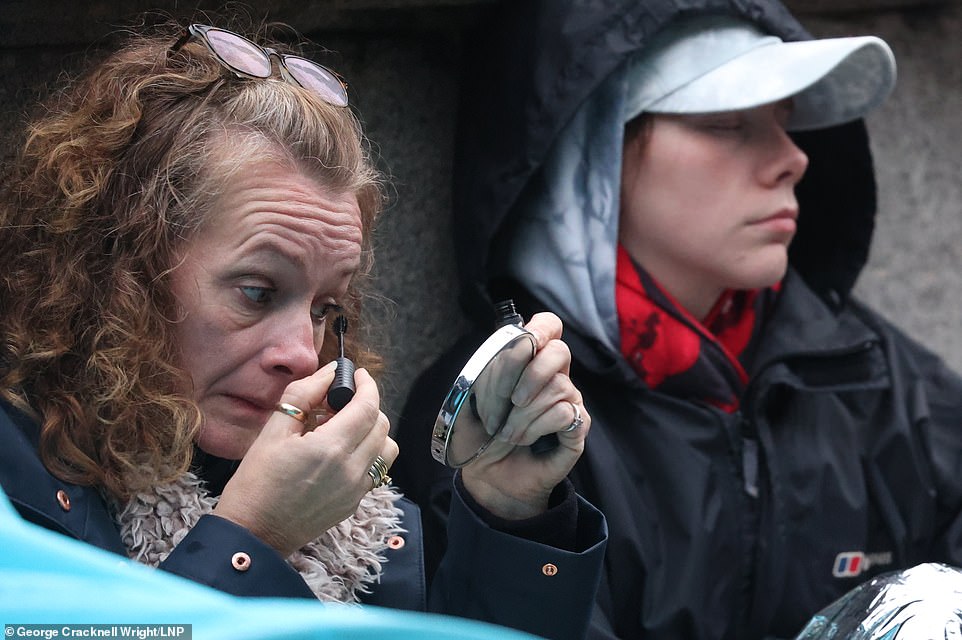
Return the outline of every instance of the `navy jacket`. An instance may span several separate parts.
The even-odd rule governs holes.
[[[389,556],[380,581],[363,603],[396,608],[445,613],[497,623],[551,638],[578,638],[584,635],[598,582],[606,538],[606,524],[600,512],[578,498],[578,550],[565,551],[496,531],[488,526],[458,497],[451,503],[451,547],[464,553],[450,553],[435,577],[434,588],[429,595],[425,576],[419,510],[411,501],[401,499],[405,545],[388,549]],[[36,452],[36,424],[6,404],[0,402],[0,484],[20,514],[29,521],[120,555],[127,555],[116,528],[97,489],[63,482],[46,471]],[[276,551],[259,541],[245,529],[214,515],[204,516],[162,564],[160,568],[237,596],[315,597],[306,584]],[[240,550],[252,557],[248,571],[234,570],[230,558]],[[554,564],[558,572],[542,571],[545,564]]]

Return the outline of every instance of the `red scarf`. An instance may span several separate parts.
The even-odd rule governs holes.
[[[645,271],[633,261],[624,248],[618,245],[616,294],[622,353],[648,387],[691,400],[706,402],[729,412],[736,411],[748,380],[741,358],[751,351],[753,340],[780,288],[780,282],[769,289],[745,290],[729,290],[722,294],[703,322],[691,315]]]

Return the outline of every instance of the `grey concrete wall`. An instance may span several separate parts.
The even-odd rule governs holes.
[[[865,33],[879,35],[891,45],[898,63],[898,82],[892,97],[868,119],[879,184],[879,211],[870,262],[857,283],[856,293],[930,348],[940,353],[957,371],[962,371],[962,176],[962,5],[955,3],[938,10],[869,13],[845,18],[813,18],[805,21],[816,35],[831,36]]]
[[[376,6],[367,17],[343,9],[349,2],[276,2],[280,17],[338,54],[336,67],[349,81],[357,107],[393,185],[392,204],[382,216],[376,235],[377,296],[368,309],[370,317],[385,330],[387,367],[382,380],[384,407],[390,417],[397,414],[414,375],[456,337],[465,324],[456,303],[457,288],[449,230],[450,173],[458,78],[458,28],[471,19],[472,1],[420,2],[395,3],[415,6],[399,14]],[[801,20],[817,35],[878,34],[891,43],[899,63],[899,84],[890,101],[869,119],[880,184],[880,210],[871,262],[857,285],[857,293],[962,371],[962,187],[962,4],[953,1],[930,8],[886,8],[872,11],[804,13]],[[88,43],[129,13],[133,5],[118,2],[68,3],[90,9],[61,15],[37,9],[38,3],[6,1],[21,12],[4,11],[0,24],[0,155],[9,157],[16,124],[27,105],[57,84],[60,71],[77,67]],[[324,29],[316,5],[342,7]],[[818,8],[818,0],[798,0],[796,9]],[[94,19],[95,26],[76,24],[85,14]],[[873,6],[913,4],[891,0]],[[366,0],[365,6],[393,4]]]

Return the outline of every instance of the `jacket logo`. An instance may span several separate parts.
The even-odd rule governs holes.
[[[885,552],[866,554],[860,551],[841,552],[836,556],[833,569],[833,576],[840,578],[857,576],[869,570],[872,566],[881,565],[888,565],[892,564],[892,552]]]

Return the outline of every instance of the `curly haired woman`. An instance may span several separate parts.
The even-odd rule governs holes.
[[[162,26],[149,35],[131,35],[125,45],[60,94],[33,125],[0,207],[0,483],[24,518],[76,538],[237,595],[317,597],[325,601],[362,602],[474,617],[551,637],[579,637],[586,627],[605,542],[604,518],[576,495],[565,477],[580,455],[591,420],[586,412],[577,429],[566,430],[580,395],[566,375],[570,359],[556,315],[540,314],[527,324],[538,340],[538,352],[514,389],[526,408],[524,422],[512,430],[519,445],[559,430],[560,448],[537,461],[523,450],[457,477],[449,553],[426,594],[418,511],[391,486],[388,471],[398,454],[369,368],[378,360],[355,341],[354,396],[338,411],[324,399],[335,375],[331,317],[343,314],[351,327],[360,323],[361,288],[370,260],[368,238],[382,199],[380,183],[343,84],[334,73],[273,43],[265,47],[230,31],[198,24]],[[519,595],[531,603],[562,598],[564,613],[537,606],[517,607]],[[545,562],[562,568],[546,585]]]

